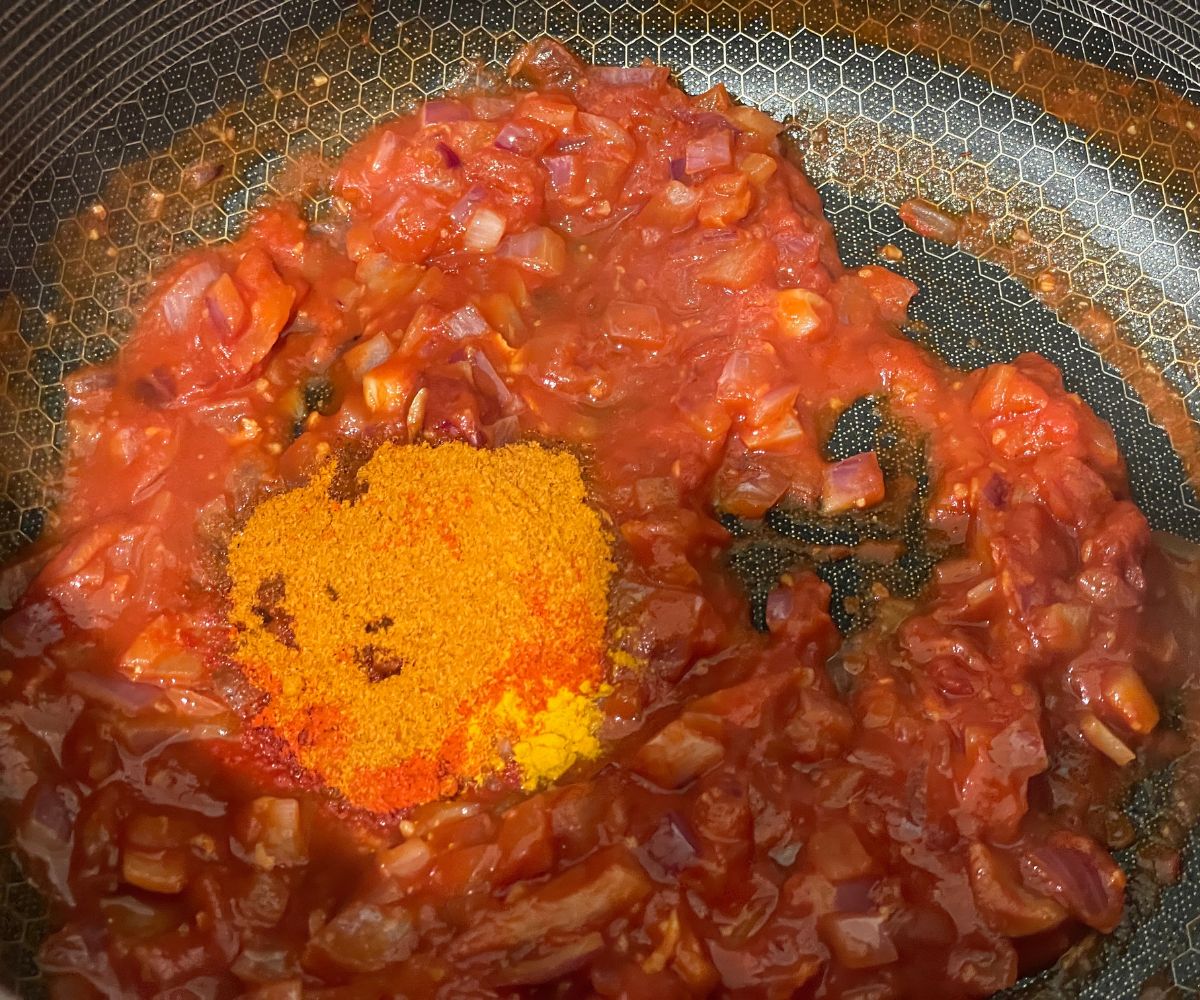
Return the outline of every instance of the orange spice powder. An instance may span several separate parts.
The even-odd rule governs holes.
[[[251,682],[269,697],[258,718],[285,739],[300,762],[357,805],[385,812],[456,793],[463,783],[515,764],[527,788],[557,777],[579,757],[597,754],[608,585],[613,570],[607,534],[598,513],[588,505],[579,463],[571,454],[527,442],[489,451],[454,443],[437,446],[384,444],[357,473],[358,495],[348,502],[330,496],[337,468],[330,462],[307,485],[263,502],[231,544],[228,559],[236,659]]]

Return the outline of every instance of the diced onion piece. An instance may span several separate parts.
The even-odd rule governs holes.
[[[534,986],[556,981],[581,968],[605,949],[604,938],[597,930],[580,937],[567,939],[557,944],[544,943],[529,956],[515,963],[508,963],[489,979],[495,986],[506,987],[525,985]]]
[[[487,207],[481,207],[474,210],[466,225],[463,240],[464,248],[468,251],[478,253],[489,253],[495,250],[504,236],[507,224],[503,215]]]
[[[1082,649],[1087,641],[1091,622],[1092,608],[1088,603],[1072,602],[1057,602],[1042,609],[1037,617],[1037,630],[1039,637],[1046,647],[1060,653],[1075,653]]]
[[[413,385],[413,374],[407,360],[395,355],[365,374],[362,379],[363,397],[368,409],[375,414],[385,413],[394,414],[405,412]]]
[[[445,99],[428,100],[423,104],[420,113],[420,123],[422,127],[439,123],[466,120],[470,118],[470,110],[464,105],[458,101]]]
[[[147,891],[162,894],[177,894],[185,888],[188,878],[186,854],[178,850],[169,849],[160,851],[126,850],[122,856],[122,878],[126,883]]]
[[[269,870],[277,866],[303,865],[308,859],[307,829],[299,800],[291,798],[261,796],[248,804],[238,819],[239,840],[255,866]]]
[[[612,340],[620,344],[639,344],[651,347],[661,347],[665,341],[662,323],[657,307],[652,304],[617,301],[611,302],[605,313],[604,324],[606,335]]]
[[[1021,937],[1043,932],[1060,924],[1066,918],[1066,911],[1054,900],[1028,890],[996,851],[981,843],[974,843],[970,846],[968,873],[976,905],[994,930],[1008,937]]]
[[[1021,874],[1025,883],[1038,892],[1051,896],[1082,922],[1103,933],[1111,932],[1120,919],[1124,900],[1125,876],[1107,851],[1083,834],[1065,830],[1058,830],[1050,834],[1046,842],[1027,848],[1021,861]]]
[[[900,218],[907,226],[920,235],[942,243],[956,244],[961,234],[961,219],[924,199],[915,198],[903,202],[899,209]]]
[[[414,264],[399,264],[383,253],[370,253],[363,257],[357,265],[355,276],[357,281],[363,284],[372,295],[381,296],[402,296],[408,294],[420,280],[424,269]]]
[[[303,956],[304,969],[331,969],[343,973],[374,973],[408,960],[417,944],[418,936],[408,912],[400,905],[378,905],[356,900],[346,905],[334,918],[323,925],[309,940]]]
[[[495,147],[503,150],[525,156],[534,155],[545,146],[547,141],[531,127],[518,123],[510,122],[501,128],[494,142]]]
[[[804,288],[794,288],[781,291],[778,295],[776,313],[777,321],[781,331],[794,337],[802,339],[815,336],[823,332],[832,315],[831,307],[826,299],[817,293]]]
[[[482,186],[474,185],[466,191],[448,211],[448,219],[456,225],[465,227],[479,204],[486,196],[486,191]]]
[[[769,142],[773,140],[783,131],[784,125],[758,109],[744,105],[735,105],[726,113],[726,117],[743,132],[750,133],[762,141]]]
[[[554,192],[561,197],[571,194],[577,186],[575,182],[578,172],[577,168],[580,164],[579,157],[572,155],[557,155],[544,158],[542,162],[547,172],[549,183]]]
[[[1108,705],[1120,716],[1121,720],[1132,732],[1144,735],[1150,733],[1158,724],[1160,717],[1158,706],[1138,672],[1129,664],[1120,664],[1106,670],[1103,683],[1103,694]]]
[[[754,185],[761,186],[776,173],[778,165],[774,157],[760,153],[751,153],[744,158],[740,165],[740,169]]]
[[[708,442],[717,443],[725,440],[732,422],[729,412],[721,402],[694,388],[681,394],[675,403],[691,430]]]
[[[748,413],[748,418],[752,423],[763,425],[780,419],[794,412],[793,408],[799,392],[799,385],[783,385],[770,390],[753,401]]]
[[[863,877],[874,870],[874,863],[855,830],[847,821],[835,820],[820,824],[812,833],[807,844],[808,857],[815,868],[826,878],[834,882]]]
[[[698,220],[702,226],[712,229],[719,229],[732,226],[746,217],[753,204],[754,195],[747,177],[744,173],[727,171],[715,174],[705,181],[698,213]]]
[[[884,478],[875,452],[871,451],[852,456],[842,461],[825,466],[822,488],[822,512],[828,514],[835,514],[854,509],[864,509],[883,501],[885,494]]]
[[[204,677],[205,667],[200,656],[182,646],[178,630],[168,618],[160,615],[151,621],[126,650],[118,664],[118,668],[123,675],[133,681],[148,681],[160,683],[189,685],[198,683]]]
[[[823,916],[819,922],[821,934],[842,966],[851,969],[869,969],[889,964],[898,960],[899,954],[892,939],[885,926],[883,916],[875,914],[831,913]]]
[[[422,838],[413,836],[396,846],[382,851],[378,856],[378,864],[381,871],[389,877],[406,881],[422,873],[428,866],[432,858],[432,853],[428,845]]]
[[[471,108],[475,117],[483,120],[493,120],[505,117],[513,111],[516,102],[515,98],[485,94],[479,94],[468,98]]]
[[[437,141],[436,148],[441,156],[446,167],[453,169],[460,167],[462,162],[461,159],[455,150],[443,141]]]
[[[699,731],[697,722],[684,716],[671,722],[640,748],[633,762],[633,769],[665,789],[678,789],[712,768],[725,756],[724,745],[716,738]]]
[[[593,136],[626,159],[631,159],[636,151],[636,145],[629,133],[612,119],[597,115],[581,112],[579,116],[580,124]]]
[[[733,161],[733,153],[732,134],[726,129],[717,129],[688,143],[686,147],[685,166],[685,174],[692,175],[714,169],[731,165]]]
[[[520,408],[516,399],[483,350],[475,347],[467,347],[467,354],[472,366],[475,385],[493,397],[505,415],[514,413]]]
[[[510,415],[501,418],[487,429],[491,446],[498,448],[519,441],[521,434],[520,420],[514,415]]]
[[[347,369],[354,377],[361,380],[367,373],[381,364],[393,353],[393,347],[388,337],[382,331],[356,345],[345,353],[343,359]]]
[[[213,261],[205,260],[194,265],[183,272],[165,291],[159,301],[161,311],[168,324],[175,333],[181,332],[187,324],[193,305],[200,300],[207,290],[223,273]]]
[[[486,953],[522,951],[558,935],[606,927],[617,915],[627,912],[652,892],[653,884],[625,846],[617,845],[596,851],[588,865],[570,868],[546,882],[533,886],[518,899],[510,898],[490,911],[451,943],[448,954],[455,961]],[[504,958],[499,958],[500,968],[505,965]]]
[[[498,249],[499,256],[511,259],[530,271],[549,276],[556,276],[562,273],[566,266],[566,246],[561,236],[547,227],[537,227],[527,231],[509,236],[503,240]]]
[[[503,335],[507,343],[513,344],[517,335],[525,328],[519,308],[510,296],[501,292],[494,292],[484,296],[480,301],[479,308],[491,326]]]
[[[668,71],[665,67],[646,65],[638,66],[600,66],[590,67],[588,71],[588,79],[615,86],[645,86],[658,87],[668,78]]]
[[[970,587],[965,596],[965,601],[968,607],[977,609],[991,598],[997,591],[996,577],[989,577]]]
[[[752,518],[763,517],[784,495],[792,483],[784,470],[769,466],[752,466],[741,472],[729,483],[721,482],[716,504],[722,511],[739,517]]]
[[[445,322],[446,332],[452,340],[463,340],[478,337],[489,330],[488,324],[477,308],[470,303],[447,315]]]
[[[768,422],[745,425],[740,432],[741,438],[746,447],[758,451],[790,452],[803,441],[806,435],[802,426],[794,413],[786,413],[781,416]]]
[[[676,179],[671,181],[648,201],[640,216],[640,221],[650,226],[658,226],[674,232],[682,231],[695,222],[701,198],[701,192]]]
[[[769,386],[776,380],[779,367],[774,350],[766,343],[757,350],[733,351],[726,360],[716,386],[716,398],[737,410],[748,410],[769,391]]]
[[[1087,742],[1122,768],[1134,761],[1136,757],[1135,753],[1110,729],[1093,714],[1089,712],[1080,719],[1080,731]]]
[[[519,116],[534,120],[564,132],[573,127],[576,121],[577,109],[573,103],[540,96],[531,96],[523,100],[517,110]]]
[[[132,682],[121,677],[105,673],[94,673],[84,670],[73,670],[67,675],[67,686],[85,698],[129,716],[136,716],[162,704],[162,690],[154,685]]]
[[[702,266],[697,273],[698,279],[703,283],[715,285],[732,290],[743,290],[751,287],[764,279],[771,269],[771,259],[768,244],[761,240],[749,239],[736,242],[732,247],[717,252],[712,259]]]

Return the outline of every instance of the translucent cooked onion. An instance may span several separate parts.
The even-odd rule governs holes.
[[[490,253],[498,247],[504,236],[507,224],[503,215],[489,208],[482,207],[476,209],[471,215],[466,225],[464,236],[464,248],[470,252],[481,253]]]
[[[222,272],[212,261],[202,261],[183,272],[164,293],[159,303],[162,313],[168,324],[174,332],[181,332],[186,325],[192,309]]]

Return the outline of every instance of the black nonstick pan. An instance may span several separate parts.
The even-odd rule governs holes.
[[[0,561],[36,539],[51,511],[64,434],[63,374],[113,355],[150,269],[183,246],[234,234],[252,206],[282,187],[311,153],[334,157],[372,124],[472,72],[473,61],[501,66],[523,40],[552,34],[593,62],[628,64],[647,58],[670,66],[689,91],[723,82],[733,94],[790,123],[850,265],[885,260],[921,285],[912,333],[964,368],[1037,350],[1063,369],[1067,384],[1113,425],[1129,464],[1135,497],[1155,527],[1200,542],[1200,92],[1200,11],[1193,0],[985,0],[719,0],[418,0],[364,4],[321,0],[275,3],[258,0],[7,0],[0,22]],[[1099,998],[1188,995],[1200,991],[1200,864],[1193,825],[1200,767],[1187,754],[1170,770],[1142,783],[1128,806],[1138,841],[1120,855],[1132,885],[1126,920],[1110,938],[1082,945],[1055,968],[1017,987],[1016,994]],[[35,955],[52,918],[6,841],[0,840],[0,985],[25,998],[45,994]],[[924,238],[905,226],[897,207],[913,197],[967,219],[949,241]]]

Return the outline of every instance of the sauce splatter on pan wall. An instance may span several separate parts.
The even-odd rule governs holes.
[[[633,62],[644,57],[671,65],[690,91],[722,81],[737,96],[797,123],[810,173],[818,180],[848,263],[870,263],[886,243],[903,254],[895,266],[926,289],[915,302],[916,334],[965,367],[1039,350],[1066,371],[1068,384],[1114,425],[1130,462],[1137,498],[1155,525],[1200,540],[1200,509],[1195,490],[1200,390],[1200,111],[1185,99],[1200,96],[1200,43],[1195,14],[1174,3],[1136,14],[1114,3],[1103,27],[1078,3],[822,3],[488,2],[377,3],[371,11],[338,3],[136,3],[114,0],[81,9],[26,0],[0,14],[0,32],[9,40],[0,70],[0,270],[0,557],[36,538],[51,502],[62,438],[63,373],[112,354],[150,268],[183,245],[230,235],[260,197],[301,185],[317,155],[336,155],[375,121],[460,78],[472,59],[499,65],[524,39],[550,32],[595,62]],[[1188,826],[1189,760],[1141,788],[1130,812],[1142,840],[1124,859],[1134,874],[1129,919],[1113,938],[1075,957],[1071,990],[1081,996],[1124,996],[1145,983],[1200,989],[1200,952],[1192,951],[1187,925],[1200,917],[1200,873],[1185,853],[1181,882],[1159,894],[1139,858],[1167,857]],[[42,920],[41,902],[5,852],[0,872],[0,982],[30,996],[41,989],[32,955]],[[959,247],[928,241],[905,229],[895,207],[914,195],[974,220]],[[1094,303],[1111,319],[1093,317],[1085,337],[1076,328]],[[1026,992],[1053,990],[1063,982],[1054,972]]]

